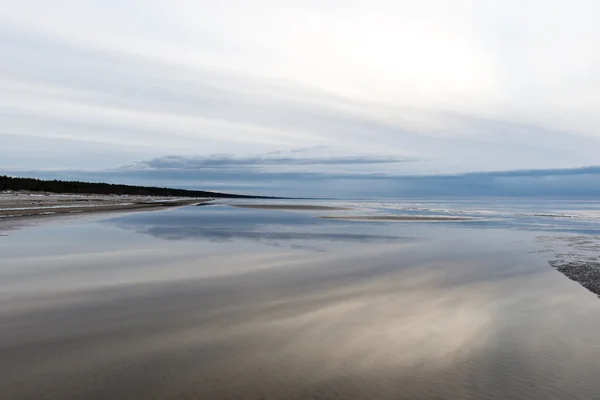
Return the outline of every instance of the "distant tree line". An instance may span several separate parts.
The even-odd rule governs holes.
[[[209,198],[263,198],[265,197],[239,195],[215,192],[166,188],[103,183],[82,182],[78,181],[46,180],[31,178],[0,176],[0,191],[8,190],[59,193],[95,194],[112,195],[131,195],[154,196],[188,197]]]

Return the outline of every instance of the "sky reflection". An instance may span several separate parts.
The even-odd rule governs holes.
[[[527,399],[591,398],[600,391],[595,374],[600,366],[597,332],[600,327],[600,304],[594,296],[549,267],[543,257],[531,251],[530,232],[470,228],[466,226],[322,222],[309,214],[204,207],[125,215],[95,222],[81,220],[14,232],[0,242],[6,256],[0,271],[0,358],[0,390],[11,398],[105,398],[186,396],[190,398],[280,398],[302,399],[312,395],[336,399],[383,398],[448,398],[483,399],[491,395]],[[304,245],[322,246],[327,252],[305,251]],[[43,236],[50,242],[30,246]]]

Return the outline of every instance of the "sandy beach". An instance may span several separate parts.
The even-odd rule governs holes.
[[[142,196],[124,196],[72,194],[5,192],[0,194],[0,224],[12,220],[28,218],[44,218],[62,215],[84,213],[130,211],[153,210],[169,207],[174,207],[204,203],[212,201],[212,199],[203,199],[168,197]]]
[[[232,204],[233,207],[242,208],[254,209],[273,210],[279,210],[286,211],[284,210],[295,211],[323,211],[327,210],[330,211],[345,210],[349,209],[344,207],[326,206],[319,205],[301,204]]]

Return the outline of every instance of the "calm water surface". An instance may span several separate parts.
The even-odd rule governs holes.
[[[333,212],[292,212],[234,208],[225,204],[151,212],[57,220],[35,227],[8,231],[0,239],[0,399],[550,399],[600,399],[600,299],[550,267],[537,237],[573,235],[600,236],[599,209],[595,203],[575,202],[520,203],[516,202],[384,202],[335,202],[353,209]],[[336,214],[467,215],[481,217],[482,221],[430,223],[357,222],[319,219],[315,216]]]

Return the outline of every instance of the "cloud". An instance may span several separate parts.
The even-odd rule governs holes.
[[[289,168],[319,162],[323,147],[332,150],[330,167],[348,166],[354,173],[438,174],[515,169],[572,168],[596,163],[600,128],[598,115],[600,64],[595,51],[600,45],[600,33],[593,17],[599,10],[595,1],[534,0],[525,7],[517,1],[491,1],[483,8],[480,2],[435,0],[427,5],[410,1],[330,2],[325,6],[311,1],[254,2],[251,6],[238,0],[216,2],[150,0],[142,10],[129,0],[110,6],[101,2],[58,1],[51,9],[9,0],[0,4],[0,51],[7,62],[0,63],[0,138],[12,155],[2,160],[2,167],[17,169],[107,168],[133,164],[138,160],[159,160],[169,153],[196,160],[195,166],[220,163],[213,154],[235,154],[222,163],[254,165],[266,170],[264,156]],[[351,159],[366,153],[370,159]],[[385,160],[417,160],[410,163]]]
[[[487,172],[476,172],[462,175],[466,177],[486,177],[491,178],[502,177],[506,178],[521,177],[541,177],[564,176],[592,175],[596,175],[600,174],[600,167],[596,166],[591,166],[587,167],[566,169],[554,169],[532,170],[501,171]]]
[[[216,155],[191,157],[173,156],[167,156],[139,162],[122,168],[128,170],[142,170],[146,169],[163,170],[186,170],[227,169],[247,167],[272,167],[276,169],[280,169],[290,166],[339,166],[388,164],[417,161],[409,158],[402,159],[397,157],[375,156],[350,156],[306,157],[297,155],[305,153],[309,149],[293,149],[287,153],[280,151],[257,156]]]

